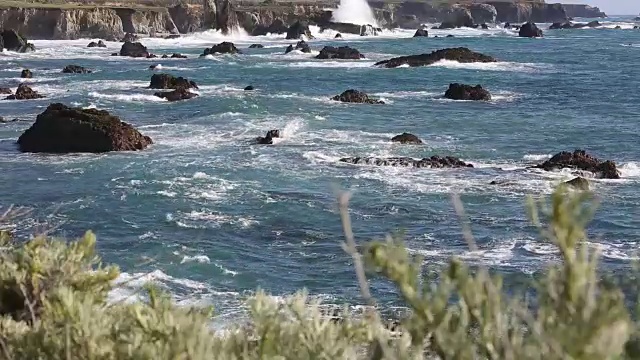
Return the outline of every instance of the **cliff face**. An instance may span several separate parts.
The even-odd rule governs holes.
[[[145,34],[154,35],[158,33],[168,33],[177,34],[178,30],[168,10],[164,9],[156,11],[139,11],[131,9],[116,9],[115,12],[121,19],[124,32]]]
[[[562,4],[528,3],[514,3],[498,1],[490,2],[492,1],[486,3],[493,6],[497,9],[497,21],[502,22],[510,22],[519,23],[528,21],[539,22],[561,22],[567,20],[568,16]]]
[[[597,7],[593,7],[588,5],[564,4],[563,6],[568,16],[573,18],[577,17],[590,18],[603,18],[608,16]]]

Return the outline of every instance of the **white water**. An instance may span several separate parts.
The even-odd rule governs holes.
[[[377,26],[377,22],[374,16],[373,12],[368,3],[367,0],[341,0],[338,8],[334,11],[332,20],[336,22],[349,23],[360,25],[372,25]]]

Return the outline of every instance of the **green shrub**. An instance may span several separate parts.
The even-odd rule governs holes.
[[[584,193],[570,193],[562,188],[553,194],[549,207],[540,202],[531,202],[531,219],[539,228],[542,239],[557,245],[563,261],[549,267],[542,278],[531,285],[535,294],[531,297],[508,295],[502,290],[502,279],[483,268],[472,269],[453,258],[433,282],[422,277],[423,259],[410,255],[399,240],[391,238],[363,246],[357,254],[344,199],[341,205],[346,238],[344,248],[353,258],[364,299],[373,305],[364,269],[396,285],[400,298],[411,311],[402,321],[400,332],[390,332],[384,325],[374,306],[360,318],[353,318],[345,309],[337,320],[324,315],[319,303],[311,300],[304,291],[279,302],[261,292],[248,300],[249,318],[247,324],[220,332],[211,329],[212,309],[176,307],[169,296],[150,286],[145,289],[145,301],[134,303],[109,303],[106,297],[119,273],[115,267],[102,267],[95,253],[95,237],[89,232],[80,240],[68,243],[40,236],[21,245],[13,242],[0,232],[0,358],[9,359],[334,359],[639,359],[638,327],[619,287],[601,281],[597,272],[598,254],[589,250],[585,242],[585,229],[593,207]]]

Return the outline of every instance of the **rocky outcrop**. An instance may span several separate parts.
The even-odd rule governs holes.
[[[235,7],[230,0],[215,0],[215,17],[216,21],[215,24],[215,28],[219,30],[224,34],[228,34],[230,33],[239,26],[238,16],[236,12]],[[210,0],[206,0],[205,3],[210,3]]]
[[[27,100],[44,98],[44,96],[35,91],[25,84],[20,84],[14,94],[7,97],[6,96],[6,100]]]
[[[122,56],[140,58],[138,57],[149,58],[151,54],[150,54],[145,46],[138,42],[133,43],[131,42],[125,42],[122,46],[119,55]]]
[[[565,184],[577,190],[579,190],[588,191],[590,187],[589,181],[586,179],[582,177],[577,177],[573,179],[565,182],[564,184]]]
[[[140,39],[139,36],[133,33],[129,32],[127,32],[120,40],[120,41],[125,43],[128,42],[134,43],[139,42]]]
[[[72,108],[59,103],[48,105],[46,110],[37,116],[35,123],[20,136],[18,140],[19,149],[23,152],[72,153],[84,152],[97,153],[113,151],[124,151],[141,150],[153,143],[150,137],[144,136],[132,126],[103,110],[92,109]]]
[[[318,59],[353,59],[358,60],[366,57],[356,49],[347,46],[337,47],[329,46],[325,46],[316,57]]]
[[[116,13],[120,18],[122,22],[123,31],[135,34],[147,34],[151,36],[155,36],[167,33],[176,34],[180,33],[173,21],[168,9],[158,9],[155,11],[140,11],[132,9],[123,8],[119,8],[115,9]]]
[[[195,82],[182,77],[175,77],[171,75],[167,74],[154,74],[151,78],[149,88],[154,89],[189,89],[193,88],[197,89],[198,87]]]
[[[493,5],[482,3],[473,3],[468,6],[468,8],[474,23],[476,24],[491,23],[495,23],[498,15],[497,10]]]
[[[302,39],[304,35],[308,39],[312,39],[314,38],[311,33],[309,29],[309,24],[305,22],[298,21],[290,26],[287,32],[286,39],[290,40],[297,39]]]
[[[448,99],[457,100],[487,101],[491,100],[491,96],[489,92],[480,85],[474,86],[456,83],[450,84],[448,89],[445,93],[444,97]]]
[[[64,69],[63,67],[62,73],[74,73],[81,74],[92,73],[92,70],[87,69],[81,66],[75,65],[67,65]]]
[[[242,52],[232,43],[227,41],[215,45],[210,48],[206,48],[201,56],[201,57],[209,55],[226,54],[237,54]]]
[[[26,52],[35,51],[35,45],[28,43],[28,41],[14,30],[7,29],[0,32],[0,49],[4,48],[10,51],[18,52],[22,53]]]
[[[87,47],[91,48],[94,47],[100,47],[105,48],[108,46],[101,40],[97,41],[99,42],[95,42],[93,41],[88,44]]]
[[[519,32],[519,37],[525,37],[530,38],[543,37],[543,32],[542,30],[538,28],[536,24],[531,22],[526,22],[528,23],[523,24],[520,29]]]
[[[277,130],[269,130],[264,137],[260,137],[256,138],[256,143],[261,144],[268,145],[273,144],[273,139],[276,138],[280,138],[280,130],[275,129]]]
[[[597,7],[587,5],[569,4],[563,4],[563,8],[565,9],[566,15],[570,18],[604,18],[608,16]]]
[[[204,25],[203,22],[204,20],[202,7],[197,6],[183,2],[179,2],[178,4],[168,9],[168,11],[178,32],[184,34],[195,32],[203,29]]]
[[[31,70],[27,69],[22,69],[20,77],[23,78],[32,78],[33,76],[33,74]]]
[[[297,43],[295,47],[293,45],[289,45],[285,50],[285,54],[287,54],[295,50],[298,50],[304,53],[311,53],[311,50],[308,44],[303,40],[302,40]]]
[[[565,168],[580,170],[593,173],[600,178],[613,179],[619,179],[620,175],[617,169],[615,162],[609,160],[605,161],[602,161],[588,154],[583,150],[575,150],[573,153],[564,151],[555,155],[550,159],[539,165],[534,167],[549,171],[557,170]]]
[[[247,86],[244,89],[244,91],[254,91],[255,89],[255,87],[251,85]]]
[[[399,135],[394,136],[391,140],[393,142],[397,142],[403,144],[421,144],[423,143],[421,139],[420,139],[415,135],[406,132]]]
[[[460,27],[473,27],[474,23],[474,20],[469,9],[463,6],[455,4],[451,7],[449,13],[445,19],[440,26],[440,29],[450,29]]]
[[[428,30],[427,30],[423,28],[416,30],[416,32],[413,36],[414,38],[417,37],[428,37]]]
[[[387,68],[393,68],[403,65],[407,65],[411,67],[427,66],[442,60],[448,60],[457,61],[461,63],[484,62],[496,62],[495,58],[483,54],[474,52],[467,48],[462,47],[460,48],[449,48],[435,51],[429,54],[423,54],[399,57],[387,60],[381,61],[375,64],[377,66],[383,66]]]
[[[431,168],[472,168],[473,165],[464,162],[458,158],[449,156],[442,157],[440,156],[433,156],[429,158],[417,159],[406,157],[393,157],[387,158],[365,157],[349,157],[340,159],[339,161],[351,164],[362,165],[389,166],[404,167]]]
[[[188,90],[188,88],[181,87],[169,92],[158,92],[154,93],[154,96],[165,99],[171,102],[190,99],[198,96],[198,94],[193,93]]]
[[[12,90],[9,88],[4,87],[0,87],[0,94],[6,94],[4,95],[9,94],[13,94]]]
[[[350,89],[343,92],[342,94],[334,96],[331,100],[349,103],[355,103],[376,104],[384,104],[383,101],[370,98],[367,94],[354,89]]]

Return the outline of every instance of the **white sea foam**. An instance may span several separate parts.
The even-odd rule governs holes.
[[[377,26],[377,22],[373,13],[373,11],[366,0],[341,0],[337,9],[332,12],[332,20],[336,22],[348,23],[362,25],[372,25]]]
[[[180,263],[182,263],[181,264],[193,262],[202,263],[210,263],[210,259],[208,256],[204,255],[196,255],[192,256],[184,255]]]
[[[143,94],[105,94],[97,92],[90,92],[88,95],[95,98],[120,101],[125,102],[167,102],[167,100],[153,95]]]
[[[619,168],[620,173],[623,178],[635,178],[640,177],[640,166],[638,162],[629,162],[621,165]]]
[[[480,62],[470,63],[465,63],[449,60],[441,60],[429,66],[438,67],[444,67],[452,69],[467,69],[485,71],[494,71],[517,72],[538,72],[547,71],[551,70],[550,65],[545,64],[529,63],[503,62],[492,62],[484,63]]]
[[[550,154],[527,154],[523,156],[523,159],[527,161],[541,161],[546,160],[551,158],[553,156]]]
[[[372,68],[375,62],[371,61],[361,60],[354,61],[311,61],[301,62],[279,63],[269,63],[274,66],[278,66],[300,68]]]

